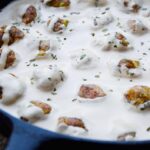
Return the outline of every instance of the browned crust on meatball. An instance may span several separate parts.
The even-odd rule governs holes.
[[[11,50],[7,55],[6,63],[4,68],[6,69],[12,66],[14,63],[16,59],[16,57],[15,52]]]
[[[63,24],[66,28],[69,22],[68,20],[60,19],[60,18],[57,20],[58,21],[54,23],[53,30],[54,32],[58,32],[62,30],[63,28],[61,27]]]
[[[126,39],[124,35],[120,33],[117,32],[115,36],[118,40],[121,40]]]
[[[55,32],[57,32],[63,29],[61,27],[62,23],[62,19],[58,19],[58,21],[54,24],[53,31]]]
[[[26,24],[28,24],[35,20],[35,19],[37,16],[36,8],[35,7],[31,5],[32,6],[30,6],[27,8],[25,13],[22,17],[22,22]]]
[[[45,52],[50,48],[50,44],[49,41],[45,40],[41,40],[39,43],[39,51]]]
[[[83,98],[85,98],[94,99],[98,97],[102,97],[106,96],[106,95],[102,89],[98,86],[97,85],[87,84],[88,85],[83,85],[80,87],[79,94],[78,95]]]
[[[134,69],[139,67],[140,66],[140,62],[135,60],[123,59],[119,62],[118,67],[120,67],[124,65],[129,69]]]
[[[3,97],[3,89],[0,85],[0,99],[4,98]]]
[[[137,13],[141,7],[137,4],[135,4],[132,6],[133,12]]]
[[[129,1],[128,0],[124,0],[123,3],[125,7],[128,7]]]
[[[70,0],[50,0],[45,4],[52,7],[69,7],[70,5]]]
[[[50,105],[46,103],[37,101],[31,101],[32,104],[42,109],[44,113],[45,114],[49,114],[50,113],[52,109]]]
[[[5,32],[5,27],[0,27],[0,48],[1,48],[4,42],[3,40],[3,36]]]
[[[135,86],[133,87],[126,92],[128,93],[125,93],[125,98],[126,96],[127,101],[132,103],[136,106],[141,105],[139,104],[144,104],[146,102],[150,100],[150,87],[146,86]]]
[[[16,41],[20,40],[24,38],[24,34],[21,30],[14,26],[12,26],[9,31],[9,41],[8,45],[10,45],[14,43]]]
[[[115,36],[116,38],[116,39],[120,40],[120,44],[121,44],[126,47],[130,44],[129,43],[126,38],[123,34],[117,32]]]
[[[135,13],[137,13],[141,7],[137,4],[133,4],[135,5],[132,5],[132,11]],[[129,0],[124,0],[123,3],[124,6],[127,7],[129,6]]]
[[[61,124],[66,124],[68,126],[78,127],[81,128],[86,129],[86,128],[82,120],[78,118],[64,117],[60,117],[58,120],[58,125]]]

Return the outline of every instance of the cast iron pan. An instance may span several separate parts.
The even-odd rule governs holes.
[[[83,139],[69,136],[42,129],[34,126],[30,124],[17,119],[13,117],[7,113],[1,110],[0,111],[0,132],[2,132],[9,138],[6,150],[49,150],[55,148],[55,149],[60,148],[70,149],[75,148],[83,148],[100,149],[104,150],[105,149],[114,149],[112,148],[119,149],[126,149],[126,150],[130,148],[134,149],[141,149],[145,150],[146,149],[150,150],[150,140],[144,141],[121,142],[113,141],[101,141],[97,140]],[[2,9],[3,8],[14,0],[0,0],[0,9]]]

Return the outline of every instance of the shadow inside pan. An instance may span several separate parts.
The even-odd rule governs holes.
[[[13,126],[10,120],[1,113],[0,114],[0,150],[5,150],[5,148],[9,140],[9,138],[12,132]]]

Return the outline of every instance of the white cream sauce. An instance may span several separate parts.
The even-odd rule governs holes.
[[[141,140],[150,139],[150,133],[146,130],[150,125],[150,111],[139,111],[129,106],[124,100],[124,93],[131,87],[135,85],[145,85],[150,86],[150,35],[148,30],[146,34],[140,35],[135,35],[127,28],[127,20],[138,18],[150,29],[150,17],[148,17],[149,10],[146,9],[147,13],[143,10],[138,13],[125,12],[118,8],[117,0],[108,0],[107,5],[95,7],[90,1],[85,1],[71,0],[71,7],[67,9],[63,8],[58,8],[46,7],[37,0],[18,0],[5,8],[0,14],[0,26],[5,25],[15,25],[25,33],[25,38],[8,47],[18,53],[20,60],[16,66],[0,72],[0,76],[2,74],[13,73],[26,84],[26,90],[23,95],[15,104],[8,106],[0,104],[0,108],[5,111],[18,118],[18,110],[23,103],[32,100],[39,100],[47,103],[52,106],[52,112],[45,119],[37,121],[35,125],[49,130],[56,131],[58,118],[62,116],[74,117],[81,118],[84,122],[89,133],[82,137],[103,140],[116,140],[117,136],[124,133],[134,131],[136,132],[136,140]],[[44,91],[38,88],[32,78],[34,69],[40,69],[42,75],[43,68],[50,66],[51,65],[57,65],[58,68],[64,72],[65,78],[63,82],[57,86],[57,90],[52,92],[50,91]],[[115,32],[121,32],[130,37],[133,48],[134,49],[123,52],[115,51],[103,51],[101,46],[95,46],[94,41],[98,39],[102,42]],[[140,60],[143,69],[141,77],[133,79],[118,77],[113,75],[115,65],[123,58]],[[79,87],[83,84],[96,84],[103,88],[107,95],[104,99],[97,102],[83,103],[78,100],[74,101],[78,96]],[[55,58],[43,59],[30,62],[38,51],[38,45],[41,38],[42,40],[55,39],[59,42],[59,49],[53,51],[53,54],[57,56],[57,61]],[[69,24],[65,31],[61,34],[49,32],[47,25],[47,21],[54,16],[54,17],[69,19]],[[91,57],[92,61],[97,61],[94,66],[81,62],[82,66],[84,65],[87,67],[74,67],[74,60],[71,56],[77,51],[83,49],[88,53],[92,53]],[[111,13],[114,19],[112,22],[96,30],[91,26],[92,18],[99,14],[108,11]],[[21,16],[25,11],[27,7],[32,4],[38,9],[38,16],[35,22],[28,26],[21,23]],[[150,8],[150,0],[144,0],[143,9]],[[3,82],[9,82],[7,79]],[[15,90],[15,85],[13,85]]]

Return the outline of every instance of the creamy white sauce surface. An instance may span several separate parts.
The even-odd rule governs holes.
[[[12,3],[0,12],[0,26],[7,25],[11,26],[15,25],[25,33],[25,37],[21,40],[9,46],[4,45],[2,48],[11,49],[15,51],[19,56],[19,61],[16,66],[0,71],[0,75],[10,73],[14,74],[25,83],[26,89],[22,97],[15,103],[11,105],[4,105],[0,102],[0,109],[4,110],[19,119],[18,111],[23,103],[33,100],[37,100],[45,102],[51,105],[52,111],[47,117],[34,123],[34,125],[50,130],[56,131],[58,118],[63,116],[82,118],[88,131],[86,134],[76,135],[87,138],[102,140],[116,140],[119,135],[127,132],[136,131],[136,136],[135,140],[145,140],[150,139],[150,134],[147,130],[150,126],[150,111],[140,111],[127,104],[124,99],[124,94],[127,90],[136,85],[143,85],[150,86],[150,17],[145,16],[145,12],[139,11],[139,13],[127,13],[118,8],[117,0],[108,0],[107,5],[95,7],[87,2],[88,1],[71,0],[71,5],[68,9],[60,8],[47,7],[38,0],[19,0]],[[63,71],[64,75],[64,81],[57,83],[55,91],[44,91],[37,87],[37,82],[33,78],[33,73],[35,69],[41,70],[41,75],[44,68],[48,67],[51,65],[56,65],[58,69]],[[139,60],[141,62],[142,76],[135,78],[128,78],[113,76],[114,68],[122,58]],[[101,44],[94,44],[98,41],[103,43],[110,35],[112,36],[116,32],[121,32],[128,38],[133,48],[123,52],[113,50],[107,51],[102,50]],[[98,101],[83,102],[78,99],[78,92],[82,84],[95,84],[100,86],[104,91],[108,95]],[[38,52],[39,40],[54,40],[57,44],[55,49],[49,51],[54,55],[56,55],[57,59],[52,57],[32,61]],[[56,18],[69,19],[69,24],[62,34],[50,32],[47,26],[47,21],[51,18]],[[136,18],[139,19],[147,26],[148,30],[147,32],[141,35],[134,34],[127,28],[127,20]],[[36,19],[31,25],[26,25],[22,23],[21,18],[27,7],[31,4],[37,8],[38,17]],[[107,12],[111,13],[113,17],[113,21],[96,29],[92,27],[93,17],[98,16],[103,12]],[[78,64],[78,55],[84,57],[84,54],[90,56],[90,64],[86,63],[87,60],[83,61]],[[144,0],[142,8],[150,8],[150,0]],[[68,134],[74,135],[70,131]],[[6,80],[5,83],[10,82]]]

